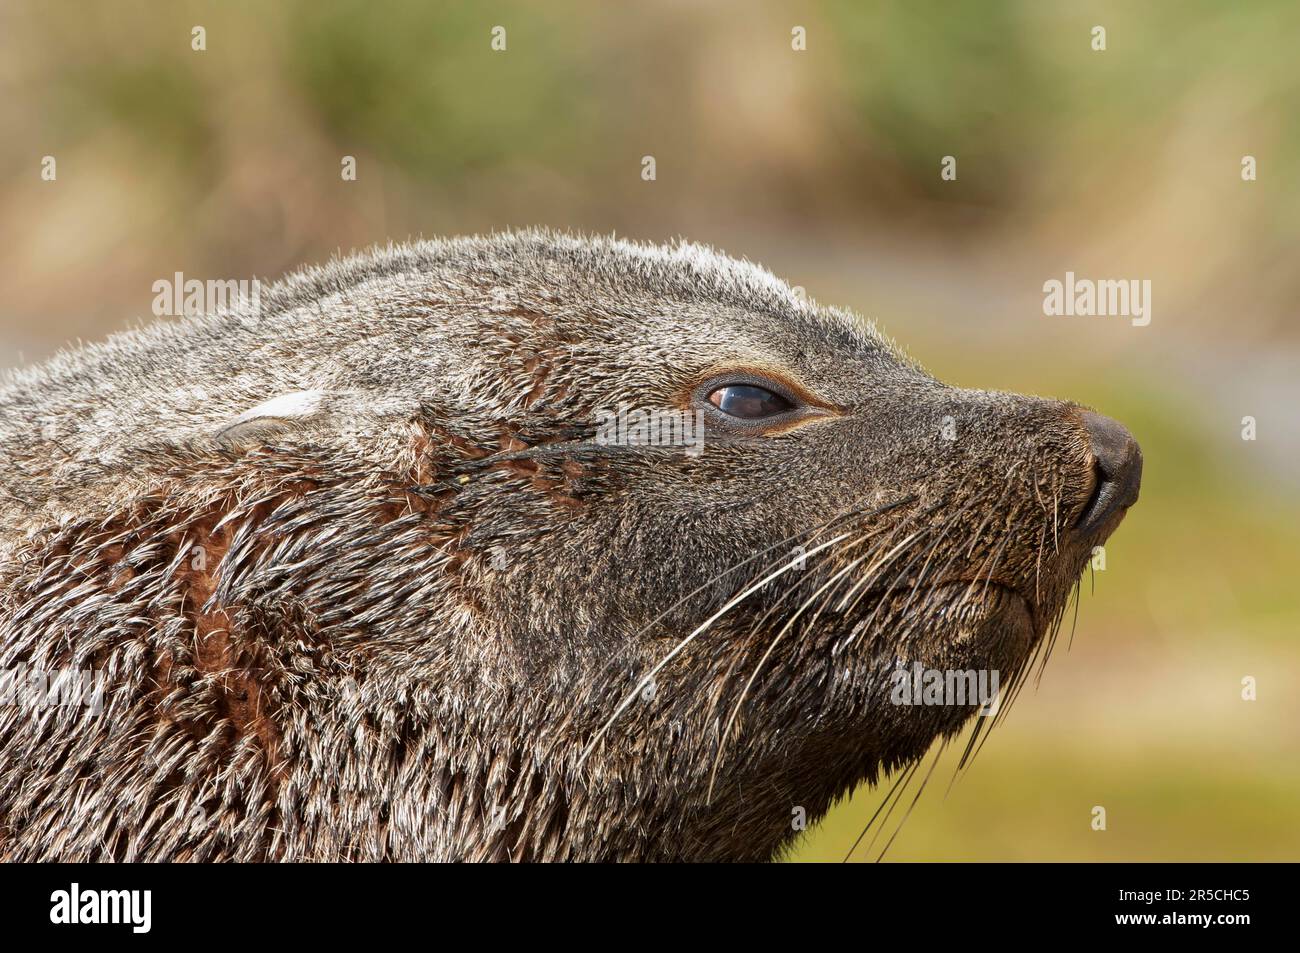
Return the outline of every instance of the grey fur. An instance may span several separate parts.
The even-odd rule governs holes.
[[[934,738],[959,732],[971,708],[906,708],[888,703],[889,674],[899,662],[1022,673],[1059,618],[1091,547],[1112,529],[1077,539],[1068,530],[1092,490],[1091,461],[1075,404],[952,388],[934,380],[856,315],[806,301],[766,271],[686,242],[669,248],[535,231],[390,247],[310,269],[261,292],[260,308],[153,325],[12,375],[0,394],[0,669],[103,671],[104,708],[0,706],[0,857],[19,860],[764,859],[790,843],[795,808],[815,819],[852,786],[921,757]],[[600,409],[683,407],[701,380],[734,368],[773,370],[840,411],[774,435],[711,431],[698,459],[669,448],[599,446],[591,427]],[[750,583],[843,532],[847,536],[756,591],[687,643],[681,641]]]

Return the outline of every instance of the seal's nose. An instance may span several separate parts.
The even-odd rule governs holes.
[[[1075,528],[1081,533],[1091,533],[1137,501],[1143,465],[1141,450],[1131,433],[1120,423],[1110,418],[1085,410],[1081,415],[1095,463],[1095,486],[1092,496],[1079,518]]]

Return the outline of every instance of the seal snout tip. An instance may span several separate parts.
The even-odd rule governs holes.
[[[1094,487],[1091,496],[1082,511],[1076,524],[1076,530],[1081,533],[1090,533],[1102,526],[1134,504],[1138,500],[1143,466],[1143,460],[1140,446],[1126,427],[1114,419],[1089,411],[1082,411],[1081,418],[1093,464]]]

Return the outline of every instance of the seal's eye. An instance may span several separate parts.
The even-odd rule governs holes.
[[[758,386],[743,384],[723,386],[713,391],[708,398],[709,402],[726,414],[745,420],[754,420],[772,416],[792,409],[793,404],[783,396]]]

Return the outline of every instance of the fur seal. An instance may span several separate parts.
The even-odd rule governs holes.
[[[687,242],[668,247],[529,231],[383,248],[304,271],[262,291],[257,307],[156,324],[12,374],[0,394],[0,671],[94,673],[98,704],[0,705],[0,857],[10,860],[754,860],[774,857],[796,836],[792,813],[817,819],[838,796],[920,756],[973,718],[974,704],[900,705],[890,701],[891,674],[903,668],[996,671],[1011,689],[1049,648],[1080,571],[1137,497],[1142,455],[1123,426],[1068,402],[954,388],[936,380],[861,317],[808,300],[762,268]],[[671,437],[700,426],[698,453]]]

